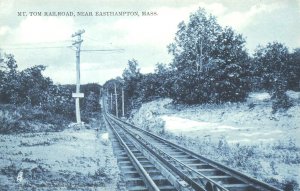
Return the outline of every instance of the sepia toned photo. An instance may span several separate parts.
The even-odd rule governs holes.
[[[193,191],[300,191],[300,0],[292,0],[135,0],[0,0],[0,191]]]

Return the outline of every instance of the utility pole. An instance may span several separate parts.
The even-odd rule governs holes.
[[[124,89],[122,87],[122,117],[124,117],[124,112],[125,114],[124,109]]]
[[[107,96],[106,103],[108,104],[108,108],[109,106],[109,92],[107,88],[106,91],[107,89],[106,94],[106,98]],[[108,109],[109,111],[109,107]]]
[[[118,108],[117,95],[118,95],[116,89],[116,83],[114,83],[115,93],[115,99],[116,113],[116,117],[118,117]]]
[[[197,71],[202,71],[202,48],[203,50],[202,45],[202,38],[199,39],[201,40],[198,40],[196,47],[197,45],[197,56],[196,61],[197,67]]]
[[[110,106],[112,106],[110,108],[112,112],[113,99],[113,96],[111,92],[111,100],[110,98],[111,102]]]
[[[81,123],[80,110],[80,105],[79,98],[83,98],[84,96],[84,94],[82,93],[80,93],[80,53],[81,43],[84,41],[81,39],[81,35],[86,31],[84,30],[80,30],[76,32],[72,35],[73,39],[74,37],[78,37],[77,38],[72,45],[76,47],[76,93],[73,93],[72,96],[73,97],[75,98],[76,116],[77,123],[79,124]]]

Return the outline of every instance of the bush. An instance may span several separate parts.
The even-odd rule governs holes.
[[[286,191],[294,191],[298,189],[299,187],[299,183],[298,185],[297,181],[293,180],[285,180],[284,184],[283,182],[284,185],[283,190]]]
[[[224,72],[216,74],[216,70],[211,70],[206,72],[186,71],[175,73],[177,74],[175,80],[173,78],[173,84],[170,96],[174,101],[184,103],[190,104],[207,103],[220,103],[230,101],[236,102],[237,101],[241,101],[245,99],[248,93],[248,84],[243,79],[239,79],[239,75],[230,72],[225,70]]]
[[[72,93],[75,92],[75,85],[54,85],[51,79],[43,76],[42,72],[47,68],[45,66],[41,65],[34,66],[20,71],[17,70],[17,65],[13,55],[6,55],[3,63],[3,67],[0,68],[0,101],[4,104],[13,104],[17,106],[22,106],[31,107],[33,112],[24,113],[23,117],[27,118],[26,120],[34,120],[54,123],[58,120],[53,117],[54,116],[60,119],[65,118],[62,120],[75,120],[75,101],[72,97]],[[100,85],[96,84],[87,84],[81,86],[82,91],[85,95],[85,98],[80,101],[82,111],[85,119],[88,119],[91,112],[95,112],[100,110],[100,105],[99,101],[100,97]],[[10,126],[16,123],[15,122],[9,121],[3,121],[4,129],[9,128],[16,128]],[[5,118],[5,120],[9,120],[9,118]]]
[[[277,97],[273,99],[272,108],[272,113],[276,113],[276,112],[281,110],[285,111],[294,105],[293,104],[293,103],[291,99],[284,93],[283,94],[276,96]]]
[[[70,121],[61,115],[56,113],[47,112],[42,109],[37,107],[25,106],[19,107],[21,106],[17,106],[10,104],[1,105],[0,112],[0,134],[20,133],[31,132],[57,131],[63,130],[67,125]]]

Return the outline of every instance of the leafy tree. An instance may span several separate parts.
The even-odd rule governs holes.
[[[0,59],[1,68],[0,69],[0,102],[5,103],[18,105],[25,105],[41,109],[45,112],[58,114],[69,119],[74,119],[75,114],[74,111],[74,100],[71,93],[75,91],[75,85],[55,86],[50,78],[43,76],[42,72],[47,68],[43,65],[39,65],[24,69],[23,71],[18,71],[16,61],[13,55],[7,54],[4,59]],[[87,98],[80,102],[86,117],[91,112],[98,111],[100,108],[99,101],[99,92],[100,86],[97,84],[88,84],[81,87]]]
[[[203,89],[207,87],[204,83],[204,76],[199,74],[197,71],[191,71],[185,70],[181,72],[177,72],[177,76],[173,76],[174,84],[173,84],[170,96],[173,100],[177,102],[181,102],[189,104],[193,104],[207,102],[206,97],[203,97],[203,93],[207,93],[208,92]]]
[[[235,34],[232,28],[228,27],[226,27],[217,38],[216,44],[212,53],[211,57],[215,60],[220,60],[226,65],[233,64],[237,64],[242,65],[246,62],[248,61],[248,55],[245,49],[245,41],[241,34]]]
[[[5,103],[22,104],[30,104],[33,106],[41,105],[45,100],[47,96],[47,91],[52,82],[50,79],[43,76],[41,72],[45,70],[45,66],[40,65],[28,68],[20,72],[17,71],[17,65],[13,55],[8,54],[4,60],[4,64],[1,70],[1,92],[0,97],[1,95],[1,101]]]
[[[165,97],[165,92],[163,88],[164,81],[166,80],[166,76],[165,75],[157,74],[153,74],[152,73],[144,75],[140,83],[139,88],[140,86],[139,97],[140,97],[142,102],[149,101],[155,98],[160,97]]]
[[[44,77],[42,73],[46,68],[46,67],[42,65],[37,65],[39,66],[34,66],[30,68],[28,68],[20,72],[20,75],[19,79],[21,87],[19,89],[18,93],[20,97],[18,101],[20,103],[28,103],[32,105],[33,106],[37,106],[43,104],[46,100],[47,96],[49,96],[47,91],[52,83],[53,82],[49,79],[51,78]]]
[[[222,33],[222,28],[217,22],[215,17],[206,13],[204,9],[200,9],[191,15],[188,24],[186,24],[183,22],[179,23],[174,43],[170,44],[168,47],[169,52],[174,55],[172,66],[178,70],[182,71],[186,69],[191,70],[197,70],[197,56],[199,53],[199,47],[202,43],[202,51],[203,53],[202,58],[204,64],[208,64],[211,60],[211,56],[214,52],[217,41],[218,36]]]
[[[289,52],[287,47],[282,44],[277,42],[269,43],[264,47],[259,46],[254,54],[254,71],[255,75],[259,76],[261,81],[262,87],[263,88],[269,91],[275,101],[273,107],[275,112],[279,108],[287,108],[291,106],[291,104],[287,97],[285,93],[288,88],[288,82],[289,76],[294,76],[294,71],[291,70],[290,63],[291,61]]]
[[[129,110],[136,107],[140,104],[139,92],[140,88],[140,83],[142,79],[143,75],[140,73],[140,69],[138,67],[138,62],[134,59],[128,61],[128,68],[127,68],[124,70],[122,75],[124,80],[124,88],[126,104],[130,104],[125,106],[130,109]]]
[[[82,108],[83,110],[93,112],[100,111],[100,102],[99,104],[100,96],[100,90],[101,86],[99,84],[93,83],[88,83],[90,84],[85,84],[81,86],[81,91],[84,93],[85,97],[84,99],[81,99]]]
[[[124,68],[126,69],[124,70],[122,75],[125,81],[128,80],[135,78],[139,78],[141,77],[140,68],[138,68],[138,61],[134,59],[128,61],[128,68]]]
[[[18,97],[18,93],[17,91],[20,86],[20,84],[18,80],[18,76],[16,60],[15,60],[13,55],[11,54],[7,54],[3,60],[3,65],[1,68],[1,76],[0,74],[1,79],[0,98],[1,102],[6,103],[15,103],[15,101]]]
[[[286,90],[287,86],[287,77],[291,71],[290,72],[288,67],[290,60],[288,49],[283,44],[276,42],[273,43],[269,43],[264,47],[260,46],[255,50],[254,57],[254,67],[253,69],[255,74],[261,78],[262,88],[267,90],[272,91],[276,89],[278,84],[281,84],[281,88],[285,87]]]
[[[128,61],[128,68],[127,68],[124,70],[122,75],[125,82],[125,90],[127,94],[128,97],[137,97],[138,95],[138,83],[141,81],[142,75],[140,72],[140,70],[138,67],[138,62],[135,60],[133,59]]]
[[[248,67],[249,58],[244,46],[245,41],[241,34],[236,34],[231,28],[227,27],[223,29],[217,22],[215,17],[206,13],[203,9],[200,9],[191,15],[188,24],[182,22],[179,24],[174,43],[169,45],[169,51],[174,57],[172,65],[177,74],[175,77],[173,92],[175,100],[192,104],[196,103],[211,102],[236,101],[241,101],[246,97],[248,90],[248,84],[246,79],[248,72]],[[200,60],[203,67],[199,69]]]
[[[47,92],[48,94],[46,100],[42,106],[44,110],[49,112],[59,114],[71,120],[75,120],[75,100],[72,96],[72,94],[76,89],[76,85],[50,85],[50,86]],[[83,92],[85,96],[83,99],[80,99],[80,105],[82,116],[82,121],[88,122],[88,118],[95,112],[100,111],[100,102],[99,104],[100,96],[100,85],[92,83],[88,84],[81,85],[81,92]]]
[[[75,120],[75,108],[74,110],[75,101],[73,97],[72,99],[72,94],[75,90],[75,85],[50,85],[49,89],[48,90],[48,95],[46,99],[46,100],[42,106],[43,110],[44,110],[50,113],[55,113],[63,116],[71,120]]]
[[[289,65],[289,70],[291,71],[289,76],[288,77],[288,84],[289,88],[294,90],[299,91],[300,89],[300,48],[296,48],[292,54],[291,52],[291,61]]]
[[[164,74],[168,72],[169,70],[170,72],[170,67],[169,69],[168,65],[161,63],[157,63],[154,71],[156,72],[154,73],[160,74]]]

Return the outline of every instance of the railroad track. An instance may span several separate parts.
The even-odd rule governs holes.
[[[152,162],[139,149],[135,147],[130,138],[126,136],[124,132],[120,129],[115,128],[111,121],[106,120],[107,125],[112,133],[114,151],[117,157],[118,165],[120,166],[123,176],[124,182],[125,180],[127,190],[132,191],[142,191],[151,190],[160,191],[158,190],[170,191],[177,190],[163,174],[162,174],[160,169]]]
[[[274,187],[237,171],[193,152],[172,142],[166,140],[106,113],[104,115],[109,128],[118,141],[114,144],[118,146],[117,159],[123,173],[126,184],[128,190],[189,190],[212,191],[277,191],[281,190]]]

